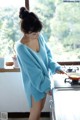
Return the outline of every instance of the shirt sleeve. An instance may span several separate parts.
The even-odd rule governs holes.
[[[21,49],[17,49],[18,56],[19,62],[20,65],[23,72],[24,75],[25,73],[25,77],[28,77],[24,79],[29,79],[33,87],[34,87],[40,92],[45,92],[45,93],[51,89],[51,84],[49,76],[44,74],[44,73],[41,68],[36,65],[33,61],[34,60],[30,59],[30,56],[28,56],[26,51],[24,51]]]
[[[61,66],[55,61],[54,60],[52,53],[50,49],[44,39],[43,37],[43,39],[47,53],[48,59],[48,66],[51,71],[52,74],[55,74],[57,70],[61,70]]]

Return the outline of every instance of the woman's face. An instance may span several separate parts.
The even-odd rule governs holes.
[[[38,39],[39,33],[41,32],[34,32],[27,34],[29,39]]]

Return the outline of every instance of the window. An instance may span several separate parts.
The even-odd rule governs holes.
[[[19,10],[21,6],[25,6],[25,1],[23,0],[18,0],[20,1],[16,0],[10,0],[4,1],[6,0],[1,0],[0,3],[0,57],[3,57],[7,54],[15,54],[14,47],[15,42],[20,39],[20,38],[22,35],[21,31],[20,33],[19,22],[19,18],[18,16]]]
[[[30,0],[30,11],[32,11],[36,13],[40,18],[42,20],[43,24],[44,27],[42,32],[45,38],[49,45],[52,50],[54,57],[57,61],[80,61],[80,2],[65,2],[62,0],[35,0],[35,2],[32,0]]]

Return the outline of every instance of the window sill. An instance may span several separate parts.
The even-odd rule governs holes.
[[[63,62],[57,62],[61,65],[80,65],[80,61],[61,61]]]
[[[0,68],[0,72],[20,72],[20,69],[19,68],[15,68],[11,69]]]

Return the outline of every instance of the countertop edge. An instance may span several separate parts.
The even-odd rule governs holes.
[[[3,72],[20,72],[20,68],[16,68],[10,69],[0,68],[0,73]]]

